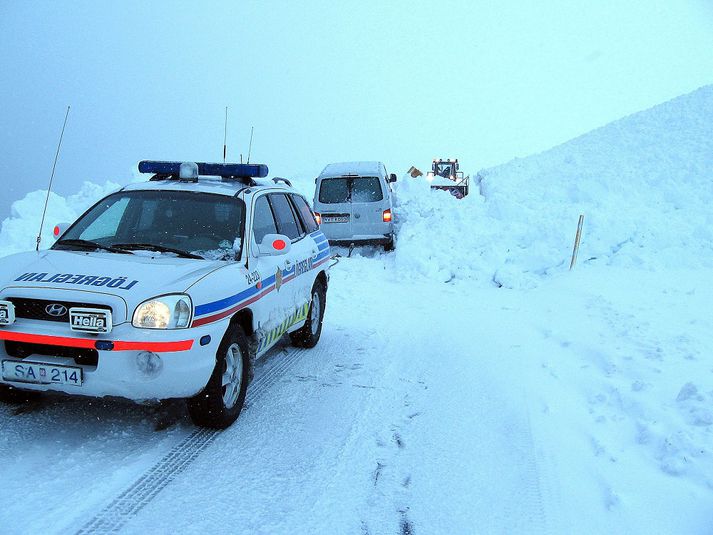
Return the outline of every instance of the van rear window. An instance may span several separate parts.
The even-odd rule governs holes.
[[[324,179],[321,183],[319,197],[319,202],[327,204],[331,204],[353,202],[375,202],[383,200],[384,197],[379,178],[375,177],[357,177],[351,178],[343,177],[339,178]]]
[[[345,203],[349,201],[349,187],[347,178],[332,178],[322,180],[320,187],[319,197],[319,201],[326,204]]]
[[[379,179],[375,177],[369,177],[365,178],[354,178],[352,182],[351,197],[352,202],[374,202],[383,200],[383,195]]]

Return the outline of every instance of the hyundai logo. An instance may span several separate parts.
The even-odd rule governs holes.
[[[61,317],[67,314],[67,308],[63,305],[54,303],[56,304],[51,304],[46,306],[45,311],[49,315],[55,317]]]

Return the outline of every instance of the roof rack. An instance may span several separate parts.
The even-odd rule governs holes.
[[[288,180],[288,179],[280,177],[274,177],[272,180],[273,182],[277,184],[277,183],[282,182],[286,184],[290,187],[293,187],[291,181]]]

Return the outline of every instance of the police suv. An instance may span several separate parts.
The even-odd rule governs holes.
[[[0,397],[6,400],[18,399],[40,390],[92,396],[118,396],[137,401],[186,397],[190,416],[197,425],[215,428],[227,428],[239,415],[256,360],[287,333],[295,346],[315,347],[320,337],[326,300],[330,249],[306,200],[284,179],[262,180],[269,173],[266,165],[141,161],[138,171],[153,174],[149,182],[129,185],[99,201],[71,225],[59,225],[54,229],[57,240],[49,250],[6,257],[0,266]]]

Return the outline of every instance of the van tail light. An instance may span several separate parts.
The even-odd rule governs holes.
[[[321,214],[317,212],[314,212],[314,216],[316,221],[318,225],[321,225],[322,220],[321,219]]]
[[[388,209],[383,212],[383,222],[391,222],[392,220],[392,214],[391,209]]]

